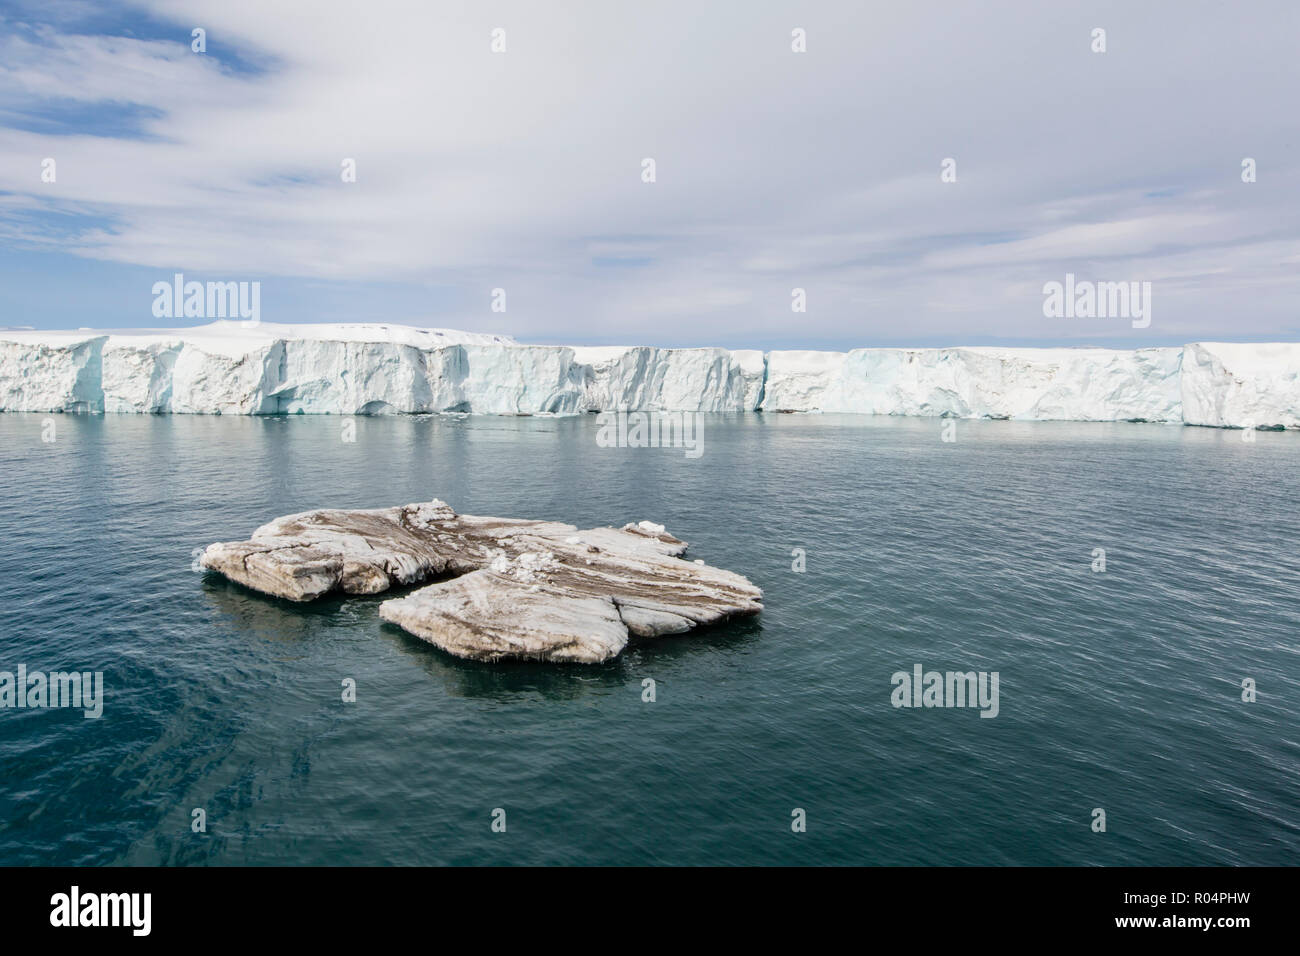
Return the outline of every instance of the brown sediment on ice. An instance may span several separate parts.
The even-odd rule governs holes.
[[[518,658],[595,663],[614,657],[625,647],[629,636],[654,637],[761,611],[762,591],[739,574],[681,558],[688,545],[650,521],[584,530],[558,522],[460,515],[440,500],[377,510],[321,510],[281,517],[257,529],[248,541],[211,544],[200,557],[200,564],[256,591],[296,601],[310,601],[331,592],[373,594],[435,578],[452,576],[380,605],[380,617],[457,656],[483,660]]]

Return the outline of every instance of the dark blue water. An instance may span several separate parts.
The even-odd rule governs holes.
[[[341,442],[339,418],[56,417],[56,442],[41,442],[42,416],[0,415],[0,670],[103,670],[108,692],[101,720],[70,710],[0,710],[0,861],[5,863],[438,864],[495,863],[1254,864],[1294,862],[1300,843],[1300,515],[1296,507],[1300,436],[1133,424],[959,423],[956,443],[941,442],[939,421],[837,416],[717,416],[706,419],[704,456],[689,460],[679,450],[598,448],[595,419],[379,418],[358,421],[355,444]],[[378,597],[297,606],[258,596],[190,567],[195,547],[244,536],[270,517],[316,507],[381,507],[437,497],[465,512],[559,519],[585,526],[651,518],[692,543],[691,555],[742,572],[767,592],[762,618],[630,647],[621,659],[600,667],[463,663],[378,620]],[[1001,711],[892,708],[890,675],[919,663],[927,669],[998,671]],[[207,811],[207,833],[191,832],[192,809]],[[341,702],[343,679],[357,680],[358,702]],[[792,573],[792,548],[806,549],[807,572]],[[794,807],[807,811],[807,833],[791,832]],[[1241,701],[1242,679],[1257,681],[1258,701]],[[507,832],[491,831],[493,808],[506,809]],[[1091,831],[1093,808],[1106,809],[1107,832]],[[643,678],[657,681],[657,701],[642,702]],[[1105,574],[1090,568],[1096,547],[1108,552]]]

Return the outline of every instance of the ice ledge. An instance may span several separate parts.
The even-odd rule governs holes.
[[[191,329],[38,331],[0,329],[0,410],[223,414],[380,414],[384,413],[571,414],[614,409],[715,412],[746,411],[833,412],[1027,420],[1144,421],[1245,428],[1300,428],[1300,343],[1192,343],[1181,347],[1120,350],[1089,348],[885,348],[822,352],[523,345],[506,336],[382,324],[278,325],[219,322]]]

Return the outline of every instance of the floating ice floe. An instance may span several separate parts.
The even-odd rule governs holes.
[[[392,587],[442,579],[380,605],[380,617],[457,656],[483,660],[514,658],[592,663],[608,660],[624,649],[630,635],[646,638],[685,632],[695,627],[761,611],[762,591],[739,574],[680,558],[688,545],[652,522],[583,530],[556,522],[460,515],[440,500],[378,510],[319,510],[279,518],[257,529],[247,541],[210,544],[200,556],[200,565],[254,590],[295,601],[310,601],[332,592],[375,595]]]

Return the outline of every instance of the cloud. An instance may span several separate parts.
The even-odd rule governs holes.
[[[54,21],[5,21],[0,49],[0,198],[23,211],[0,231],[4,249],[58,244],[69,255],[167,271],[373,284],[373,318],[390,316],[385,289],[402,284],[456,289],[429,323],[499,330],[534,340],[754,343],[948,341],[1274,335],[1296,327],[1299,177],[1291,96],[1300,75],[1290,42],[1297,13],[1283,0],[1241,8],[1203,2],[910,5],[759,3],[366,3],[158,2],[112,25],[70,5]],[[1156,281],[1160,320],[1145,332],[1047,323],[1041,315],[1041,284],[1065,273]],[[510,312],[488,312],[489,291],[508,288]],[[809,313],[790,313],[790,289],[807,288]],[[208,54],[190,52],[190,29],[207,30]],[[57,183],[39,182],[41,158],[57,159]],[[1092,27],[1108,29],[1107,53],[1090,52]],[[1244,156],[1258,160],[1259,182],[1240,182]],[[807,29],[808,53],[791,52],[790,31]],[[956,159],[957,182],[940,182],[940,162]],[[641,182],[642,158],[656,159],[657,182]],[[490,52],[491,30],[506,30],[506,53]],[[341,181],[343,159],[356,160],[357,183]]]

